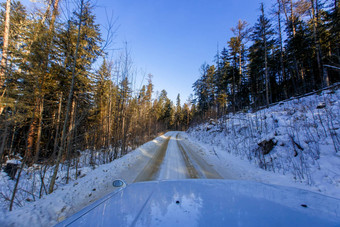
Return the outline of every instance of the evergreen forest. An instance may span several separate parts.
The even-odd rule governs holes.
[[[106,32],[101,31],[94,12],[94,3],[90,0],[78,0],[68,11],[61,7],[61,0],[46,0],[44,10],[29,10],[18,0],[8,0],[0,5],[0,42],[1,54],[0,77],[0,166],[9,159],[18,158],[25,165],[43,164],[54,168],[53,174],[46,190],[50,193],[54,190],[54,183],[57,177],[59,165],[65,163],[70,166],[70,160],[78,157],[81,151],[88,150],[92,152],[91,161],[97,158],[94,151],[101,152],[102,163],[111,162],[167,130],[186,130],[191,124],[204,121],[240,111],[254,111],[286,99],[314,92],[337,83],[340,79],[340,9],[339,0],[274,0],[271,6],[259,5],[257,21],[253,26],[242,20],[235,21],[235,27],[231,28],[234,36],[226,40],[225,47],[217,51],[213,64],[203,64],[200,69],[199,79],[193,84],[194,96],[182,105],[180,94],[175,103],[169,99],[165,90],[155,92],[151,74],[145,77],[146,82],[139,87],[134,86],[135,73],[127,45],[118,49],[119,57],[112,59],[108,58],[112,50],[114,33],[116,32],[114,21],[109,21]]]
[[[340,78],[340,8],[338,0],[323,1],[319,0],[274,0],[272,6],[265,7],[262,3],[258,11],[258,18],[255,24],[251,26],[245,21],[239,20],[231,30],[234,36],[227,41],[225,47],[215,55],[214,64],[210,65],[205,63],[201,67],[201,74],[199,78],[193,85],[195,96],[194,102],[196,107],[195,119],[200,122],[212,118],[219,117],[230,112],[234,113],[238,111],[255,111],[283,100],[317,91],[338,82]]]

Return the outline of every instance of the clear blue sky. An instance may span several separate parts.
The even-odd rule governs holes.
[[[119,28],[116,40],[117,46],[122,45],[122,41],[127,41],[136,69],[142,69],[147,73],[154,74],[153,81],[155,85],[155,89],[159,91],[165,89],[168,93],[169,98],[175,100],[178,93],[180,93],[182,104],[192,92],[192,85],[199,77],[199,68],[204,62],[211,63],[217,51],[217,46],[222,49],[232,35],[230,28],[235,26],[239,19],[245,20],[252,26],[255,22],[259,14],[259,6],[262,1],[265,5],[268,12],[275,1],[271,0],[150,0],[99,0],[97,4],[100,8],[97,10],[103,12],[103,5],[108,13],[113,11],[118,20]],[[101,20],[105,18],[101,13],[97,18]]]
[[[97,0],[97,18],[99,24],[106,24],[105,9],[108,14],[113,13],[118,20],[119,27],[115,41],[115,48],[123,48],[123,42],[127,41],[135,68],[140,72],[153,74],[153,82],[157,91],[164,89],[168,92],[168,97],[175,101],[177,94],[180,93],[182,104],[192,92],[192,84],[200,77],[199,68],[204,63],[212,64],[213,59],[217,52],[217,46],[222,49],[233,34],[230,28],[235,26],[239,19],[246,20],[251,27],[258,18],[260,2],[264,2],[267,12],[269,12],[274,0]]]

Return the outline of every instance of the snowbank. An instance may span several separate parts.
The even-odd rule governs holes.
[[[114,190],[112,183],[114,179],[122,178],[128,183],[132,183],[136,177],[153,155],[153,153],[166,137],[166,135],[157,138],[147,143],[119,159],[115,160],[108,164],[102,165],[92,171],[90,167],[79,168],[82,173],[81,178],[72,181],[66,185],[61,183],[62,179],[59,179],[59,186],[52,194],[46,195],[41,199],[34,202],[30,202],[26,201],[26,205],[21,208],[17,208],[11,213],[3,208],[0,212],[0,226],[52,226],[63,220],[93,202]],[[0,187],[2,194],[10,190],[13,183],[6,174],[1,172],[0,179]],[[27,183],[33,179],[23,177],[20,182],[23,184]]]
[[[204,154],[218,171],[232,170],[235,177],[240,179],[257,181],[267,183],[291,186],[310,190],[334,197],[340,198],[340,91],[325,90],[321,93],[302,98],[280,103],[268,109],[261,110],[255,113],[239,113],[234,115],[230,114],[225,116],[217,121],[213,121],[190,128],[187,132],[192,140],[201,144],[208,151]]]

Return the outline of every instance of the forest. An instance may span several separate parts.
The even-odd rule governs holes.
[[[234,36],[229,39],[222,51],[218,50],[213,65],[202,64],[200,78],[193,84],[194,94],[193,99],[181,104],[181,98],[179,94],[175,103],[167,97],[167,91],[155,92],[151,73],[146,78],[146,83],[137,88],[134,84],[135,74],[127,43],[119,51],[119,56],[114,59],[109,58],[115,31],[114,21],[109,21],[106,32],[101,31],[94,12],[94,2],[90,0],[76,0],[66,11],[60,0],[52,0],[44,2],[45,6],[40,10],[28,10],[20,1],[8,0],[1,4],[0,19],[0,42],[1,54],[0,77],[0,168],[9,160],[18,160],[13,178],[18,170],[17,178],[10,201],[10,210],[13,205],[17,186],[23,169],[36,166],[41,172],[41,184],[40,195],[52,193],[55,188],[55,183],[61,165],[67,168],[67,176],[64,182],[69,182],[69,168],[76,168],[76,177],[80,154],[84,151],[90,151],[89,165],[105,164],[126,154],[130,151],[160,134],[170,130],[186,130],[194,123],[201,122],[239,111],[255,111],[286,99],[315,91],[339,82],[340,76],[340,8],[338,0],[274,0],[272,6],[259,5],[258,21],[252,26],[240,19],[232,29]],[[47,170],[52,174],[45,183],[44,178]]]
[[[197,111],[194,118],[199,122],[214,117],[220,117],[227,113],[240,111],[257,110],[286,99],[315,91],[340,81],[340,8],[338,0],[327,1],[315,0],[274,0],[272,5],[266,11],[263,3],[259,7],[259,15],[256,23],[252,27],[245,21],[239,20],[235,27],[231,28],[234,36],[229,39],[222,51],[218,51],[214,59],[215,64],[209,65],[205,63],[201,67],[201,74],[199,79],[194,83],[193,87],[195,94],[195,103]]]
[[[16,159],[22,163],[18,179],[23,167],[38,164],[55,167],[49,185],[48,193],[53,191],[60,164],[65,162],[69,169],[72,162],[66,161],[79,157],[79,151],[91,150],[90,164],[95,165],[97,157],[94,151],[102,151],[101,163],[110,162],[169,129],[183,130],[188,127],[191,117],[189,104],[181,105],[180,95],[178,95],[176,105],[168,98],[165,89],[155,95],[151,73],[146,78],[147,83],[138,88],[133,87],[134,74],[133,67],[127,44],[120,48],[117,59],[109,60],[108,56],[115,32],[114,21],[109,21],[104,37],[94,13],[94,2],[86,0],[75,1],[72,13],[64,13],[72,10],[64,5],[58,0],[46,1],[44,10],[29,10],[20,1],[9,0],[1,4],[0,21],[1,35],[0,104],[0,166],[8,160]]]

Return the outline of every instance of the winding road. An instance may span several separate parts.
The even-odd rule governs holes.
[[[160,180],[174,180],[178,179],[199,178],[222,179],[221,175],[204,160],[200,157],[197,153],[190,145],[186,139],[182,138],[180,132],[174,132],[168,136],[158,148],[153,156],[142,171],[139,174],[133,182]]]

